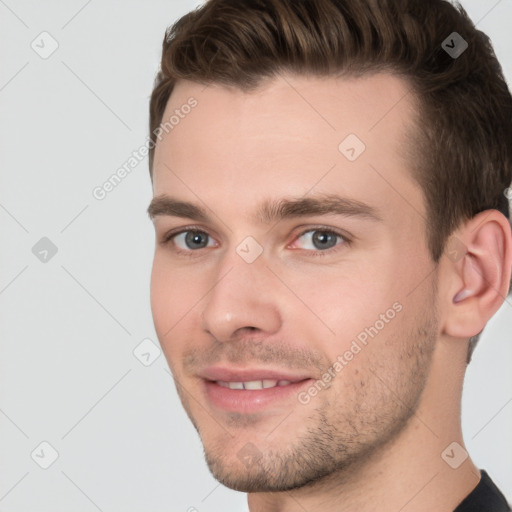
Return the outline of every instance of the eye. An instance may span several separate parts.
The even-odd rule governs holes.
[[[215,246],[214,240],[205,232],[197,230],[184,231],[171,235],[168,240],[172,239],[175,245],[180,249],[184,251],[187,251],[205,248]]]
[[[347,243],[348,241],[340,234],[332,230],[319,228],[317,229],[311,229],[300,234],[295,241],[294,245],[300,244],[298,248],[309,250],[313,250],[325,251],[335,247],[343,242]]]

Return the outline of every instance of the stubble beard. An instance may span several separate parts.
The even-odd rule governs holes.
[[[437,333],[437,313],[432,302],[429,316],[419,325],[391,341],[376,338],[372,343],[384,343],[391,350],[400,350],[400,354],[393,354],[391,361],[395,363],[390,372],[389,363],[368,357],[363,368],[352,382],[343,386],[342,391],[336,389],[336,379],[331,388],[323,391],[307,406],[297,403],[297,407],[312,407],[312,413],[303,421],[306,425],[303,433],[298,435],[286,447],[282,442],[273,444],[263,437],[254,441],[260,455],[254,463],[244,466],[229,448],[234,442],[233,438],[219,427],[219,433],[215,439],[203,435],[202,426],[194,417],[190,406],[191,400],[176,382],[177,389],[185,410],[202,440],[206,462],[214,478],[229,488],[244,492],[280,492],[342,480],[350,477],[350,473],[372,460],[381,449],[398,438],[416,411],[427,381]],[[230,427],[237,429],[257,423],[257,419],[243,418],[233,414]],[[291,439],[293,434],[288,431],[286,440]]]

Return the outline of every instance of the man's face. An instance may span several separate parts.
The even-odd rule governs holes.
[[[402,432],[418,405],[427,380],[433,347],[439,332],[435,285],[437,274],[426,245],[424,196],[411,177],[412,162],[406,157],[406,133],[411,131],[415,108],[404,81],[383,73],[358,79],[308,78],[291,75],[266,82],[254,92],[182,81],[175,86],[162,121],[166,122],[178,109],[180,119],[156,146],[154,172],[154,217],[157,239],[151,287],[152,307],[156,330],[187,413],[200,434],[211,471],[225,485],[248,492],[290,489],[366,461]],[[184,107],[192,96],[198,102],[192,109]]]

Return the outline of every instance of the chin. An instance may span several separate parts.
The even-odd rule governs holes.
[[[243,463],[244,457],[234,456],[232,460],[225,456],[214,455],[205,449],[205,456],[208,467],[213,477],[225,486],[234,490],[247,493],[262,492],[282,492],[305,487],[315,484],[341,470],[339,462],[331,458],[326,458],[319,464],[312,460],[303,459],[295,454],[284,456],[283,454],[269,453],[264,456],[260,454],[260,458]]]

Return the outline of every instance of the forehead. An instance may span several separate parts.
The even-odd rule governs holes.
[[[327,78],[284,75],[265,81],[256,89],[249,92],[216,84],[206,85],[179,80],[170,98],[162,122],[174,116],[173,123],[163,135],[155,150],[154,194],[177,193],[192,200],[201,193],[214,202],[224,200],[243,208],[252,201],[271,195],[303,195],[314,189],[322,194],[335,190],[357,199],[364,197],[404,208],[404,199],[415,202],[417,208],[422,209],[422,195],[411,175],[412,162],[408,156],[409,136],[413,131],[417,112],[414,98],[406,81],[390,74],[381,73],[357,78]],[[196,103],[192,109],[183,106]],[[238,197],[232,196],[236,188]]]

